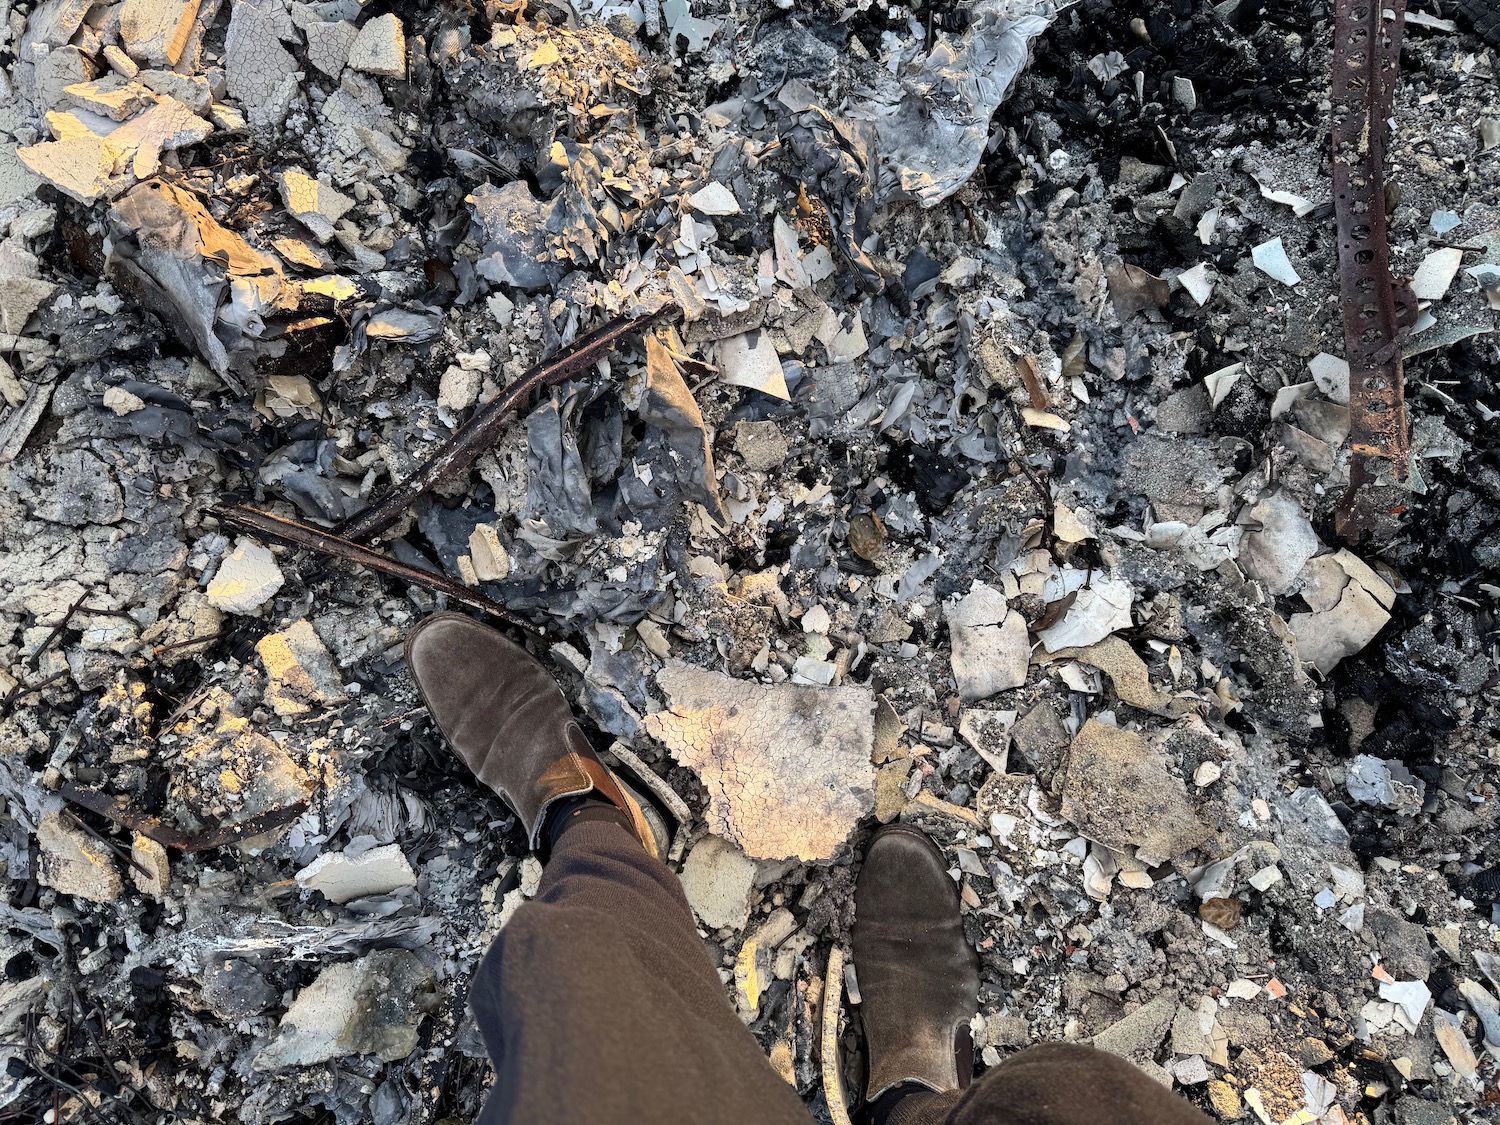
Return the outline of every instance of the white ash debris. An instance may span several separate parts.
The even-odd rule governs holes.
[[[827,942],[844,937],[860,833],[878,821],[922,823],[946,849],[985,976],[975,1043],[986,1066],[1037,1039],[1113,1043],[1219,1118],[1469,1115],[1494,1059],[1495,796],[1492,625],[1495,570],[1492,349],[1500,216],[1483,191],[1484,136],[1448,125],[1488,113],[1489,57],[1458,33],[1410,35],[1394,113],[1425,145],[1389,168],[1396,272],[1423,277],[1406,363],[1414,464],[1402,535],[1341,548],[1333,509],[1348,480],[1349,386],[1325,223],[1324,141],[1306,127],[1327,62],[1327,22],[1305,13],[994,5],[931,14],[896,3],[848,13],[753,4],[733,23],[699,3],[593,2],[567,17],[442,4],[370,11],[351,0],[48,2],[15,12],[0,203],[0,728],[5,744],[0,856],[20,881],[64,781],[119,799],[190,834],[306,802],[294,822],[206,853],[182,853],[75,809],[120,884],[106,903],[44,885],[4,918],[45,974],[64,938],[99,924],[76,962],[111,1018],[113,1058],[138,1061],[161,1105],[191,1087],[216,1119],[258,1124],[309,1110],[392,1125],[433,1112],[475,1114],[484,1067],[428,1067],[479,1042],[425,997],[451,998],[538,878],[505,809],[452,766],[399,670],[401,637],[442,598],[360,571],[227,536],[212,511],[239,501],[329,528],[399,480],[520,374],[611,316],[676,303],[650,335],[539,397],[470,472],[442,481],[376,547],[499,599],[540,628],[582,711],[676,796],[693,897],[738,1009],[791,1083],[816,1098],[806,1010]],[[747,773],[670,690],[674,676],[700,679],[698,700],[749,697],[766,733],[800,723],[793,700],[859,697],[858,731],[787,761],[760,747]],[[390,974],[397,1006],[358,1035],[337,1019],[393,948],[412,951]],[[54,993],[17,995],[18,1014],[79,1027]],[[150,1070],[152,1027],[205,1049]],[[809,770],[832,784],[793,825],[768,815],[810,795]],[[43,1107],[51,1088],[32,1078],[0,1087]],[[379,879],[296,893],[365,864]],[[246,1081],[262,1051],[278,1081]]]

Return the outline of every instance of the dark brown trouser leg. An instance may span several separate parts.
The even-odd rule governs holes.
[[[915,1093],[899,1102],[884,1125],[1212,1125],[1208,1117],[1126,1061],[1107,1053],[1076,1044],[1050,1043],[1023,1050],[989,1071],[962,1095]]]
[[[470,1001],[498,1075],[480,1121],[521,1125],[808,1125],[810,1118],[795,1092],[777,1075],[732,1008],[697,931],[677,876],[649,856],[623,828],[604,821],[574,825],[561,835],[535,899],[520,907],[483,960],[471,986]]]

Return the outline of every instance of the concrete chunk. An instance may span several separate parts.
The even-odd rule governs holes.
[[[320,243],[328,243],[335,236],[335,225],[354,205],[354,200],[298,168],[290,168],[278,174],[278,181],[283,201],[296,218],[313,233]]]
[[[370,895],[384,894],[398,889],[416,885],[416,873],[398,845],[393,843],[371,849],[352,857],[347,853],[325,853],[296,873],[295,878],[299,886],[308,891],[319,891],[332,902],[343,903]]]
[[[39,877],[41,883],[61,893],[100,903],[113,902],[123,891],[122,881],[107,850],[80,828],[76,827],[62,811],[54,810],[42,815],[36,833],[41,859]]]
[[[175,66],[180,60],[192,33],[193,24],[199,13],[202,0],[125,0],[120,10],[120,35],[125,49],[132,58],[149,65]]]
[[[286,581],[268,548],[241,536],[232,552],[224,558],[215,577],[207,588],[207,598],[214,607],[231,613],[248,614],[256,611],[273,597]]]
[[[399,18],[392,13],[370,20],[360,29],[349,50],[348,65],[356,70],[384,77],[406,78],[406,51],[403,26]]]

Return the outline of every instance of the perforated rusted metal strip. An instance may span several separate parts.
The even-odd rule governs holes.
[[[1383,536],[1392,531],[1406,494],[1398,485],[1406,478],[1409,450],[1403,395],[1402,365],[1398,335],[1404,315],[1414,311],[1408,297],[1400,302],[1391,276],[1382,171],[1405,12],[1405,0],[1336,0],[1332,84],[1333,120],[1333,179],[1343,319],[1350,376],[1350,437],[1352,454],[1349,487],[1336,512],[1337,533],[1348,542],[1370,535]]]

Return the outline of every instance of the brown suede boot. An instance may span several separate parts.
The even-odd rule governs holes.
[[[963,1089],[972,1079],[972,1046],[967,1024],[978,1009],[978,957],[963,935],[958,895],[940,851],[923,832],[902,824],[878,829],[869,844],[856,887],[851,949],[862,998],[861,1009],[869,1073],[865,1097],[868,1103],[901,1083],[914,1083],[936,1092]]]
[[[662,816],[600,761],[575,720],[559,687],[539,661],[496,631],[464,615],[450,612],[429,616],[412,631],[405,645],[405,658],[428,710],[456,755],[515,811],[533,849],[538,848],[548,808],[561,799],[594,792],[624,813],[646,850],[661,859],[667,854],[668,832]]]

